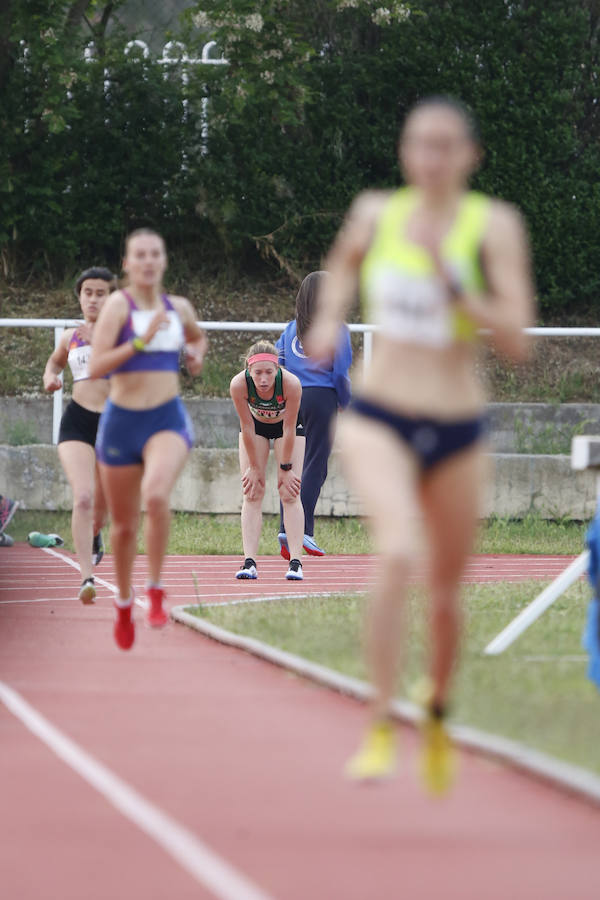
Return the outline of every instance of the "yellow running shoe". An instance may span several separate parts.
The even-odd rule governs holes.
[[[456,777],[458,765],[457,755],[445,726],[443,718],[433,715],[431,711],[427,711],[422,726],[423,745],[421,751],[419,768],[422,780],[427,789],[433,794],[439,796],[447,792],[453,784]]]
[[[80,588],[78,597],[83,604],[87,605],[95,603],[96,595],[95,583],[93,577],[88,577],[83,582]]]
[[[380,721],[372,724],[369,728],[358,751],[347,763],[344,770],[346,777],[355,780],[376,780],[390,778],[396,771],[396,745],[395,732],[391,723],[386,721]]]

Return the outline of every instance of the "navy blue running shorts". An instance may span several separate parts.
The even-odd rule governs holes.
[[[149,409],[139,410],[129,409],[118,406],[109,400],[100,418],[96,443],[96,451],[99,460],[106,465],[120,466],[143,463],[143,450],[148,440],[155,434],[162,431],[172,431],[182,436],[190,449],[193,445],[194,437],[193,425],[186,409],[180,397],[176,397],[166,403]]]

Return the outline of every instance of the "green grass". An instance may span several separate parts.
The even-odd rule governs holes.
[[[484,657],[483,648],[541,589],[539,581],[518,584],[470,585],[465,588],[466,629],[462,657],[457,673],[451,719],[515,739],[526,744],[600,773],[600,723],[598,691],[585,677],[586,664],[580,642],[589,590],[583,582],[576,585],[534,624],[509,650],[497,657]],[[198,614],[227,629],[259,639],[355,677],[367,678],[359,643],[365,598],[350,596],[279,601],[229,607],[191,608]],[[404,695],[425,670],[427,624],[423,591],[411,589],[407,606],[405,676],[398,684],[398,695]]]
[[[583,545],[585,526],[581,523],[569,521],[546,521],[534,515],[522,520],[492,518],[483,523],[478,536],[476,552],[493,554],[514,553],[560,554],[573,555],[580,553]],[[168,553],[186,555],[241,554],[240,516],[228,515],[198,515],[190,513],[176,512],[173,516]],[[373,552],[365,523],[357,518],[339,518],[319,517],[316,521],[315,535],[319,543],[331,554],[342,553],[353,554]],[[19,510],[7,530],[17,540],[24,540],[31,530],[59,533],[64,539],[66,548],[73,551],[70,529],[70,512],[24,511]],[[277,553],[278,516],[264,515],[259,554]],[[143,543],[140,531],[139,551],[143,553]]]
[[[501,554],[505,553],[555,555],[577,555],[582,551],[586,527],[585,523],[565,519],[561,520],[545,520],[536,515],[531,515],[521,520],[492,517],[483,523],[478,535],[476,549],[477,553]]]
[[[189,555],[242,555],[241,539],[240,517],[231,515],[200,515],[178,512],[173,514],[168,552],[172,554]],[[16,541],[25,540],[29,532],[35,530],[47,533],[58,533],[65,541],[65,548],[74,552],[71,534],[70,512],[29,511],[18,510],[7,530]],[[369,553],[369,543],[365,527],[358,519],[336,519],[322,518],[319,522],[319,529],[330,553]],[[278,552],[277,534],[279,529],[279,518],[273,515],[264,516],[259,554],[273,554]],[[142,529],[140,529],[138,552],[144,552]],[[105,542],[110,553],[110,540],[106,529]]]

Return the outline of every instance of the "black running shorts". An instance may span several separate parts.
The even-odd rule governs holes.
[[[101,414],[87,409],[72,399],[64,411],[61,421],[58,442],[77,441],[85,443],[95,447],[99,419]]]
[[[254,428],[256,434],[269,440],[283,438],[283,421],[271,423],[260,422],[258,419],[254,418]],[[303,425],[298,418],[296,425],[296,436],[304,437],[305,435]]]

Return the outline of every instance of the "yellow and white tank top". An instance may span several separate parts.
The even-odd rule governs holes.
[[[410,241],[405,235],[406,224],[418,202],[418,191],[411,187],[396,190],[385,205],[377,225],[374,238],[361,266],[360,283],[364,320],[377,325],[385,336],[399,342],[418,344],[440,348],[446,347],[456,341],[474,341],[477,335],[476,325],[465,314],[453,307],[435,271],[433,261],[425,248]],[[480,249],[491,206],[491,199],[477,192],[468,192],[463,196],[456,218],[441,247],[442,257],[457,280],[468,291],[482,291],[486,286],[480,263]]]

